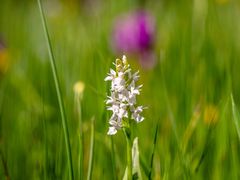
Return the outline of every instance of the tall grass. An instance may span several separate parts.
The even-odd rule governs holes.
[[[104,83],[104,78],[116,57],[123,55],[117,54],[112,49],[112,28],[116,18],[125,13],[144,6],[156,19],[156,42],[153,50],[157,63],[153,69],[148,70],[144,69],[139,65],[138,60],[126,54],[133,70],[140,69],[140,84],[144,84],[138,102],[149,108],[144,111],[145,120],[132,130],[133,136],[138,136],[138,144],[141,174],[144,180],[149,178],[156,179],[240,179],[240,154],[239,130],[240,84],[239,78],[240,40],[239,30],[240,4],[238,0],[218,0],[146,1],[139,6],[138,1],[123,0],[119,1],[81,1],[73,0],[49,1],[45,0],[38,1],[21,0],[0,0],[0,42],[4,42],[5,50],[0,50],[0,179],[69,179],[78,178],[81,174],[83,179],[122,179],[127,163],[124,134],[120,133],[113,137],[107,136],[108,122],[109,117],[104,103],[109,87]],[[79,115],[75,110],[73,84],[79,80],[83,81],[86,86],[79,110]],[[212,113],[206,110],[213,106],[218,117],[211,121]],[[8,61],[3,61],[3,54],[8,56]],[[92,4],[88,2],[98,2],[98,4]],[[8,65],[7,71],[2,70]],[[95,116],[95,122],[90,121]],[[82,139],[78,136],[82,132]],[[43,6],[41,10],[41,1]]]
[[[63,99],[60,87],[59,80],[56,67],[55,60],[53,53],[52,47],[48,31],[46,23],[45,17],[42,6],[41,1],[42,0],[38,0],[38,4],[39,10],[41,17],[43,28],[46,40],[49,56],[51,67],[52,72],[54,80],[55,87],[58,100],[59,107],[61,116],[62,124],[62,126],[64,134],[66,149],[68,162],[69,172],[69,178],[70,180],[74,179],[73,167],[72,162],[71,148],[70,144],[69,135],[67,124],[67,122],[64,105],[63,103]]]

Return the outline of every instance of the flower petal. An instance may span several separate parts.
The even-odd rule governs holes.
[[[117,131],[115,127],[109,127],[108,133],[106,134],[110,135],[114,135],[118,132]]]

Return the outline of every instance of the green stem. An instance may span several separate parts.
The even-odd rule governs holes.
[[[127,163],[128,177],[127,175],[128,179],[128,180],[132,180],[132,143],[131,136],[131,132],[130,128],[128,129],[124,129],[124,133],[126,138],[127,146]]]
[[[59,83],[55,61],[55,59],[53,53],[52,48],[48,31],[44,14],[42,7],[41,0],[38,0],[38,4],[42,22],[43,27],[48,49],[50,60],[51,67],[53,75],[54,82],[57,95],[58,102],[61,115],[62,124],[64,135],[66,148],[68,160],[69,174],[69,179],[72,180],[74,179],[73,172],[72,160],[70,144],[69,138],[69,134],[68,130],[66,117],[65,110],[63,103],[63,101]]]
[[[83,132],[82,123],[83,125],[82,120],[82,113],[81,104],[81,100],[78,96],[77,101],[77,107],[79,119],[79,163],[78,161],[79,178],[81,180],[83,179]]]
[[[91,143],[89,155],[88,171],[87,180],[91,180],[92,178],[93,165],[94,155],[94,138],[95,134],[94,136],[95,132],[94,134],[95,128],[95,121],[94,116],[91,121],[92,121],[91,124],[92,122],[91,127]]]

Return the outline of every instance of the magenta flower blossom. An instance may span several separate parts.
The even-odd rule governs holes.
[[[145,68],[152,68],[155,64],[155,57],[153,51],[153,49],[155,41],[155,26],[154,19],[150,14],[143,10],[139,10],[139,11],[132,12],[121,16],[116,19],[116,22],[114,26],[113,35],[113,49],[119,53],[124,53],[133,55],[140,59],[140,64]]]

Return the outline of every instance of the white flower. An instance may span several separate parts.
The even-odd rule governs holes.
[[[144,116],[143,118],[140,114],[143,110],[143,107],[142,106],[138,106],[137,108],[132,110],[132,119],[134,119],[137,123],[138,121],[138,123],[143,121],[144,120]]]
[[[136,72],[132,75],[130,74],[131,77],[129,78],[133,78],[131,79],[135,82],[139,79],[140,75],[139,77],[139,71]]]
[[[112,84],[111,89],[113,91],[121,92],[120,91],[124,90],[125,86],[124,88],[125,82],[125,81],[122,77],[118,76],[120,77],[117,77],[112,80]]]
[[[125,118],[127,119],[129,118],[137,122],[141,122],[145,119],[139,114],[143,112],[144,107],[140,106],[135,107],[136,103],[136,96],[141,94],[140,93],[142,85],[138,86],[135,85],[139,78],[139,71],[138,71],[133,74],[132,73],[130,67],[130,66],[127,61],[126,56],[123,56],[122,60],[118,59],[117,59],[115,63],[113,63],[116,68],[116,71],[112,69],[110,69],[110,73],[108,73],[108,76],[103,80],[107,81],[111,81],[111,95],[107,97],[106,104],[108,105],[107,110],[108,110],[112,111],[112,115],[109,121],[110,126],[107,134],[109,135],[113,135],[117,133],[117,130],[121,129],[123,126],[122,120]]]
[[[106,81],[113,80],[116,76],[116,72],[112,69],[110,69],[110,73],[108,75],[104,80]]]
[[[117,133],[117,132],[116,128],[112,126],[111,128],[110,126],[107,134],[109,135],[113,135]]]

